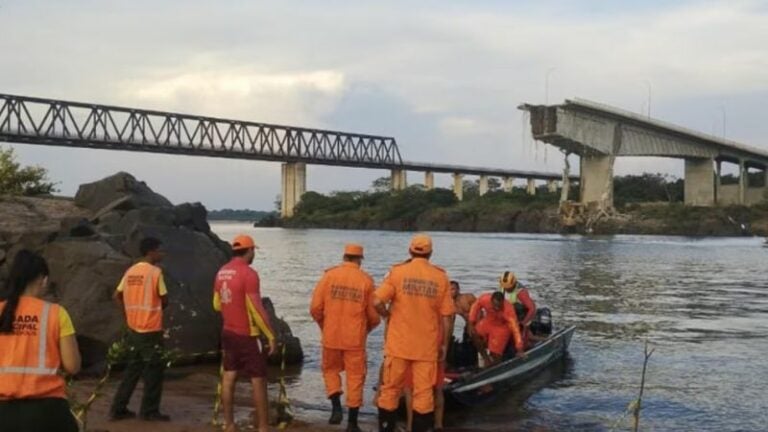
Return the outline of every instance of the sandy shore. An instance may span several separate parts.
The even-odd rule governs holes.
[[[118,432],[141,431],[174,432],[209,432],[221,430],[212,424],[213,408],[217,379],[215,368],[188,367],[167,370],[161,407],[163,413],[171,416],[172,422],[146,422],[135,419],[112,422],[108,420],[109,407],[120,377],[116,375],[105,386],[101,395],[94,403],[88,415],[88,432]],[[295,418],[286,430],[297,431],[343,431],[345,427],[328,425],[326,421],[328,413],[322,410],[293,406]],[[237,386],[235,416],[239,429],[243,431],[254,430],[250,425],[252,413],[249,382],[241,382]],[[77,380],[73,386],[74,392],[80,400],[84,400],[90,393],[96,384],[96,379]],[[361,416],[361,427],[366,431],[375,431],[375,420],[370,416]],[[133,411],[138,411],[142,388],[140,383],[128,407]],[[277,387],[270,383],[270,399],[274,399],[277,394]],[[277,426],[269,429],[277,431]]]

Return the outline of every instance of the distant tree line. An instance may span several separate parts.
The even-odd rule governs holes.
[[[269,211],[261,211],[245,209],[223,209],[219,210],[212,210],[208,211],[208,219],[211,220],[241,221],[248,222],[259,222],[266,218],[275,216],[275,212]]]
[[[654,174],[648,173],[644,173],[640,175],[634,175],[618,176],[614,178],[614,205],[620,208],[627,204],[650,202],[682,202],[684,198],[684,181],[673,176],[658,173]]]
[[[427,191],[420,183],[399,191],[391,191],[389,177],[383,177],[375,180],[368,191],[334,192],[327,194],[308,192],[303,195],[292,220],[303,226],[335,226],[374,227],[391,223],[406,230],[429,215],[450,213],[450,217],[464,217],[473,218],[493,212],[510,213],[523,209],[540,208],[554,208],[560,200],[560,192],[549,192],[545,184],[538,187],[535,195],[529,195],[524,187],[513,187],[511,191],[504,191],[500,180],[489,178],[489,193],[479,196],[479,180],[465,180],[463,184],[463,201],[458,201],[451,189],[437,188]],[[614,180],[614,203],[620,208],[628,204],[651,202],[683,202],[684,181],[669,175],[645,173],[640,175],[617,176]],[[569,199],[578,200],[579,192],[578,182],[572,182]]]

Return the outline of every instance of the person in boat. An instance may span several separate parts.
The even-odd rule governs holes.
[[[499,290],[503,292],[507,301],[512,304],[519,319],[524,344],[527,348],[535,341],[530,331],[530,325],[536,316],[536,306],[529,293],[528,287],[523,285],[516,277],[514,273],[510,271],[506,271],[499,277]]]
[[[457,339],[451,336],[451,341],[448,352],[447,363],[449,369],[458,370],[466,368],[474,368],[477,364],[477,351],[474,343],[469,333],[469,326],[468,324],[471,307],[477,299],[475,295],[470,293],[461,293],[459,282],[455,281],[451,281],[451,295],[453,299],[456,310],[456,316],[461,316],[464,321],[464,327],[461,339]]]
[[[470,334],[475,342],[478,350],[484,358],[486,367],[494,364],[501,360],[505,352],[510,336],[512,337],[517,356],[524,356],[524,347],[519,324],[514,308],[504,297],[504,293],[500,291],[482,294],[472,306],[469,317]]]
[[[456,316],[461,316],[466,324],[468,320],[472,304],[477,300],[476,296],[470,293],[466,293],[462,294],[459,282],[454,280],[450,281],[451,293],[451,297],[453,298],[456,311]]]

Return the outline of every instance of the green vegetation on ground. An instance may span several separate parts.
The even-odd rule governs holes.
[[[476,185],[468,182],[465,186],[464,201],[458,201],[451,190],[439,188],[426,191],[422,185],[413,185],[401,191],[391,192],[387,190],[386,178],[374,181],[372,191],[334,192],[328,195],[311,192],[305,193],[295,211],[295,217],[283,221],[283,226],[298,227],[321,227],[363,229],[424,230],[440,230],[473,231],[477,230],[504,231],[513,230],[518,215],[524,210],[532,211],[556,208],[559,195],[541,190],[535,195],[528,195],[523,188],[515,188],[510,192],[494,190],[481,197],[477,191]]]
[[[439,188],[427,191],[422,185],[413,185],[401,191],[390,191],[388,177],[375,180],[370,191],[334,192],[326,195],[315,192],[307,192],[295,210],[295,216],[280,221],[282,226],[300,228],[373,229],[399,230],[555,233],[563,230],[558,209],[560,193],[548,192],[546,186],[538,187],[535,195],[527,194],[525,188],[514,187],[510,192],[502,191],[499,182],[489,181],[489,192],[480,197],[478,182],[464,181],[464,201],[458,201],[451,190]],[[647,174],[616,177],[614,183],[614,202],[620,217],[605,219],[593,227],[595,233],[607,234],[618,233],[686,235],[739,235],[750,232],[761,234],[768,232],[768,203],[750,207],[736,206],[706,208],[685,206],[683,202],[683,181],[668,175]],[[578,200],[578,183],[572,184],[570,199]]]

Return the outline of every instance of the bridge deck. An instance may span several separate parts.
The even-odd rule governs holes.
[[[592,152],[622,156],[655,156],[689,158],[712,158],[735,161],[743,158],[749,163],[764,166],[768,163],[768,151],[729,140],[717,137],[628,111],[603,104],[582,99],[573,99],[557,105],[541,105],[523,104],[519,108],[529,112],[531,116],[531,129],[535,138],[578,154],[583,154]]]
[[[186,155],[240,159],[288,162],[380,169],[398,169],[507,177],[521,177],[548,180],[562,179],[560,174],[542,172],[408,162],[403,161],[395,138],[382,136],[252,122],[113,106],[0,94],[0,142]]]

